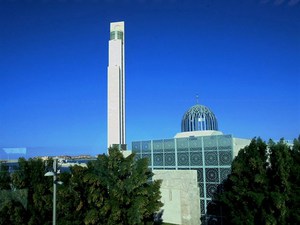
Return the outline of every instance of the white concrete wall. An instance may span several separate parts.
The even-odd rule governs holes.
[[[250,139],[234,138],[233,139],[233,158],[235,158],[240,150],[246,146],[250,144],[251,140]]]
[[[224,134],[220,131],[210,130],[206,130],[202,131],[194,131],[182,132],[178,133],[173,137],[176,138],[181,138],[193,136],[197,137],[200,136],[207,136],[218,135],[222,135]]]
[[[118,65],[114,66],[109,66],[108,69],[108,122],[108,134],[107,132],[108,138],[108,147],[113,144],[119,144],[120,142],[120,110],[120,96],[119,94],[120,82],[119,78],[120,74],[120,69]]]
[[[125,151],[121,151],[123,155],[125,158],[132,154],[132,151],[130,150],[123,150]]]
[[[154,174],[154,180],[162,180],[161,190],[163,206],[163,221],[169,223],[175,224],[192,225],[198,225],[201,223],[200,218],[200,197],[199,189],[197,181],[197,170],[153,170]]]

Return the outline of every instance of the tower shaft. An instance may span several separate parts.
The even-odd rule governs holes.
[[[124,59],[125,51],[124,47],[125,43],[124,26],[124,22],[115,22],[110,24],[109,56],[108,73],[108,147],[115,145],[118,145],[120,149],[125,147],[125,87],[125,66]]]

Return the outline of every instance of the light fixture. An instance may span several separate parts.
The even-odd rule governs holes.
[[[60,185],[64,183],[62,181],[57,181],[57,174],[61,171],[57,170],[57,158],[54,158],[53,161],[53,171],[49,171],[44,174],[44,176],[50,177],[48,176],[53,176],[53,225],[56,225],[56,195],[57,189],[56,185],[58,184]]]

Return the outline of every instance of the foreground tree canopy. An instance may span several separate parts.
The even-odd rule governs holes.
[[[259,138],[252,140],[250,145],[241,150],[232,163],[232,172],[224,183],[221,192],[212,203],[208,213],[223,217],[223,224],[242,225],[250,225],[254,224],[271,225],[300,224],[300,137],[295,140],[292,148],[283,140],[277,143],[271,141],[267,144]]]
[[[154,215],[159,211],[162,206],[160,199],[160,187],[161,181],[151,181],[153,174],[148,168],[148,164],[147,159],[142,159],[135,161],[133,154],[125,158],[118,149],[112,148],[109,151],[109,156],[105,155],[101,155],[94,161],[89,163],[87,167],[75,166],[71,168],[71,173],[64,173],[60,174],[59,178],[65,184],[58,186],[57,197],[57,224],[65,225],[96,224],[109,224],[113,225],[122,224],[154,224]],[[30,159],[27,161],[21,158],[19,161],[19,169],[10,176],[6,166],[1,165],[0,180],[0,224],[52,224],[52,178],[43,175],[51,169],[52,161],[46,163],[41,160],[36,160]]]

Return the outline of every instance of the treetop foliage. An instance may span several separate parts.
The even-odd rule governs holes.
[[[115,148],[109,148],[109,155],[99,155],[97,160],[88,163],[88,167],[75,166],[71,168],[71,173],[63,173],[59,174],[59,180],[63,181],[63,185],[58,185],[57,196],[57,223],[62,225],[101,224],[115,225],[120,224],[154,224],[154,216],[160,209],[162,205],[160,201],[160,187],[161,181],[151,181],[153,174],[148,168],[148,163],[146,159],[135,160],[133,154],[125,158],[121,152]],[[0,224],[52,224],[52,203],[53,181],[52,177],[45,177],[44,175],[47,171],[51,170],[52,160],[45,162],[39,159],[32,159],[26,160],[20,157],[19,162],[19,167],[14,173],[9,174],[8,169],[5,165],[1,165],[0,182],[0,196],[13,196],[13,194],[7,195],[7,193],[14,193],[23,189],[25,194],[25,203],[15,197],[8,197],[4,200],[0,201]]]
[[[214,207],[209,213],[214,214],[218,217],[223,219],[223,224],[250,224],[275,225],[300,224],[300,177],[299,173],[300,169],[300,135],[294,142],[292,147],[286,143],[282,138],[277,144],[271,140],[266,144],[261,138],[254,138],[249,145],[240,151],[237,157],[233,160],[231,173],[222,185],[221,192],[217,194],[213,204],[218,205],[218,207]],[[222,210],[221,214],[219,206]]]

